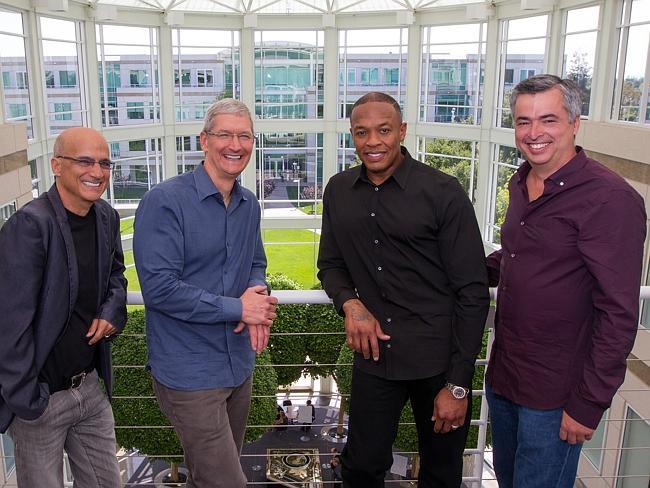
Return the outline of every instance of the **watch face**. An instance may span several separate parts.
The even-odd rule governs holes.
[[[461,387],[457,386],[452,389],[452,395],[457,399],[463,399],[466,395],[465,389]]]

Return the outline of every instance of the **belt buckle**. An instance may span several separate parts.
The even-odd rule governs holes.
[[[70,388],[73,389],[79,388],[82,385],[87,374],[86,372],[82,372],[82,373],[72,376],[70,380]]]

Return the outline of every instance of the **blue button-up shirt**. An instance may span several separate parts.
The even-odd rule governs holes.
[[[136,213],[133,248],[137,270],[147,312],[146,316],[149,366],[157,381],[173,389],[194,390],[240,386],[253,371],[255,357],[247,329],[238,334],[233,332],[241,318],[242,308],[240,297],[248,287],[265,283],[266,260],[260,233],[260,209],[258,201],[250,191],[235,183],[229,206],[225,206],[221,195],[201,164],[195,171],[172,178],[156,186],[143,197]]]

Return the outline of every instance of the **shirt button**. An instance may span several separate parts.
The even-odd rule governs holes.
[[[387,344],[386,348],[387,347],[389,349],[392,347],[391,344]]]
[[[374,211],[373,213],[372,211],[370,214],[371,217],[374,217],[375,215]]]
[[[377,269],[378,271],[382,271],[382,267],[380,266],[378,266]]]
[[[522,220],[520,223],[521,226],[524,226],[525,224],[524,220],[523,222]]]
[[[374,241],[374,244],[379,244],[379,242],[376,238]]]
[[[564,186],[565,183],[562,181],[558,184],[561,186]]]
[[[392,321],[392,317],[391,319],[390,317],[386,319],[387,323],[391,323]]]
[[[374,191],[379,191],[379,189],[380,188],[376,187],[375,186]]]
[[[511,253],[510,256],[511,258],[515,258],[516,254],[515,253]]]
[[[501,290],[503,291],[507,291],[507,286],[502,286]]]

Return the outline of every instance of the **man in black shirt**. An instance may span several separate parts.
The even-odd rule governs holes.
[[[399,105],[388,95],[372,91],[354,103],[351,115],[351,132],[357,153],[363,164],[336,175],[329,181],[324,194],[323,220],[318,263],[320,280],[339,312],[344,315],[348,346],[356,351],[353,370],[349,438],[341,456],[344,486],[359,488],[383,487],[385,474],[392,464],[391,447],[396,435],[400,414],[407,400],[411,402],[417,426],[421,461],[418,487],[460,487],[462,475],[462,455],[471,417],[471,385],[475,359],[480,350],[489,299],[482,241],[471,202],[456,179],[413,159],[401,144],[406,132]]]
[[[100,198],[109,180],[111,164],[107,142],[97,131],[86,128],[73,128],[62,132],[55,142],[51,166],[57,181],[48,192],[23,207],[7,221],[0,232],[0,311],[0,432],[8,431],[13,440],[18,488],[60,488],[63,484],[63,450],[67,451],[76,486],[83,488],[118,488],[121,484],[117,463],[113,413],[108,400],[98,381],[98,376],[102,378],[109,396],[112,388],[110,346],[109,338],[124,327],[126,320],[126,284],[117,212]]]

